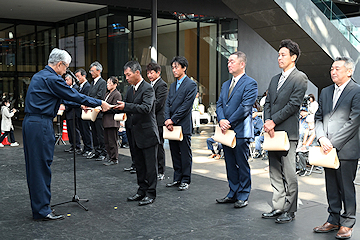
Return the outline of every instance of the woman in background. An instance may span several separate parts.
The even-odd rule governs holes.
[[[2,143],[6,136],[10,135],[10,146],[18,146],[20,145],[16,142],[15,141],[14,133],[14,129],[11,118],[13,117],[16,111],[16,109],[12,108],[14,109],[10,110],[10,101],[7,99],[6,98],[3,102],[3,106],[1,108],[2,117],[1,126],[1,131],[5,133],[0,137],[0,147],[4,147],[4,145]]]

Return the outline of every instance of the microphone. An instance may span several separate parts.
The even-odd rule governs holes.
[[[79,85],[80,85],[79,81],[77,77],[75,75],[71,70],[67,69],[66,72],[68,74],[70,74],[75,81],[76,84]]]

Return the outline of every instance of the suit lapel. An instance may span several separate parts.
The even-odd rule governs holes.
[[[244,81],[243,81],[246,74],[244,74],[238,81],[234,87],[229,98],[228,97],[227,103],[230,100],[238,88],[243,84],[244,84]],[[229,86],[227,91],[227,95],[225,96],[229,96],[228,95],[230,85]],[[231,78],[229,82],[231,83],[232,79]]]
[[[332,109],[332,113],[336,111],[336,110],[343,100],[347,95],[353,88],[354,86],[352,80],[350,80],[350,81],[344,89],[341,94],[337,101],[335,106],[333,110]],[[333,87],[333,93],[335,88],[336,87]],[[331,103],[332,105],[332,100]],[[333,94],[332,95],[333,97]]]
[[[175,93],[171,103],[172,105],[173,101],[177,98],[177,96],[182,89],[185,88],[186,82],[187,84],[187,78],[189,77],[185,77],[185,78],[181,84],[180,85],[177,91],[176,92],[176,88],[177,82],[171,86],[173,89],[173,90]]]

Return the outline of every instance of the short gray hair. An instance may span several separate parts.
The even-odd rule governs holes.
[[[92,63],[89,68],[91,69],[94,65],[96,67],[96,71],[97,70],[101,72],[103,71],[103,68],[101,64],[99,63],[101,62],[96,61]]]
[[[127,62],[124,66],[124,71],[128,68],[130,68],[131,72],[135,73],[138,70],[141,74],[141,64],[140,66],[139,62],[135,61],[131,61]]]
[[[70,79],[73,79],[71,75],[70,74],[66,74],[64,78],[66,79],[66,78],[70,77]]]
[[[48,63],[50,65],[55,65],[60,62],[64,62],[69,65],[72,59],[70,55],[67,51],[56,48],[54,48],[51,52],[49,56]]]
[[[233,53],[230,55],[235,55],[242,61],[246,64],[247,63],[247,59],[246,54],[240,51],[238,51]]]
[[[337,61],[343,61],[345,62],[344,65],[347,69],[351,69],[354,73],[355,69],[355,64],[353,60],[349,57],[343,56],[339,57],[338,57],[334,60]]]

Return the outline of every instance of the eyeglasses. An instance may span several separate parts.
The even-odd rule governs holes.
[[[69,67],[70,66],[67,66],[64,62],[60,62],[66,67],[67,70]]]

